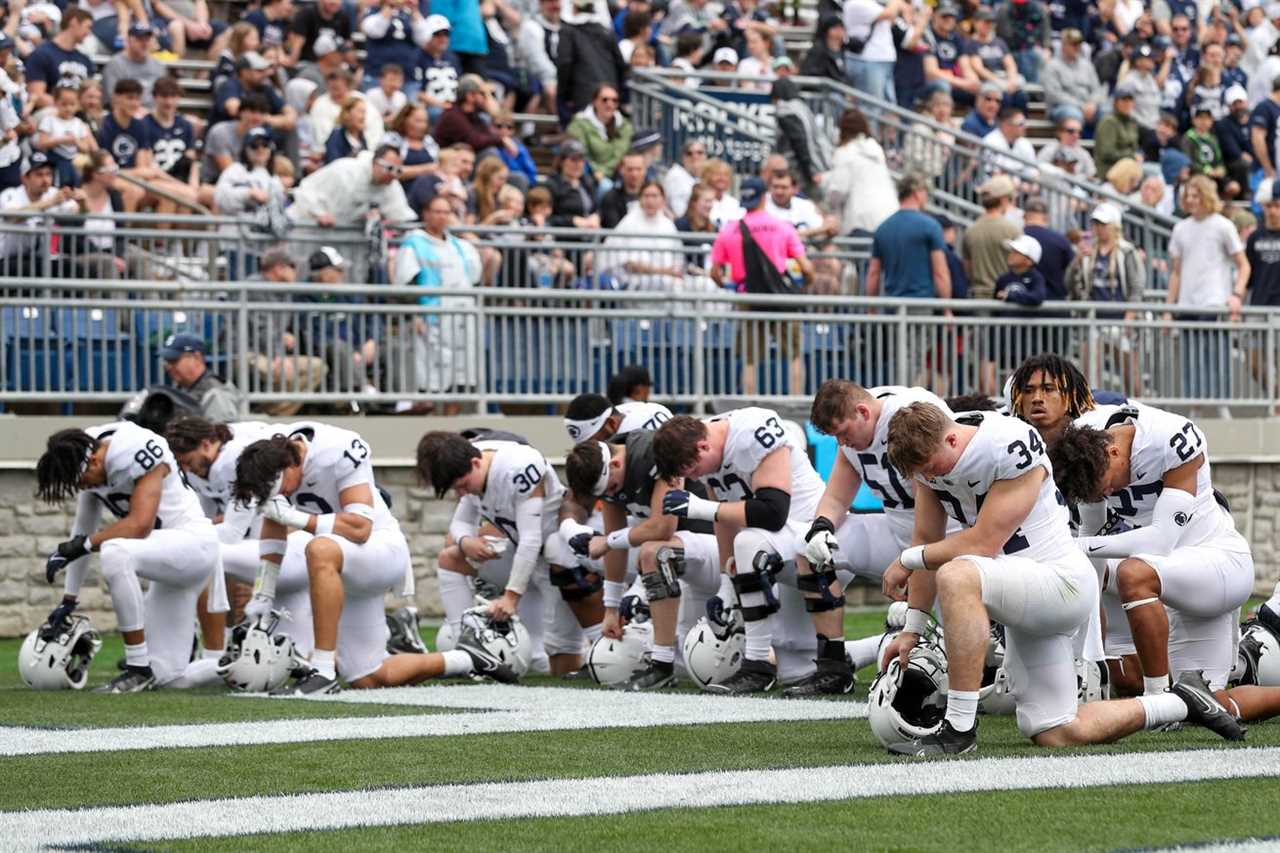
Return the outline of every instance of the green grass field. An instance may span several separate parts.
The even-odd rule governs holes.
[[[1280,724],[1254,724],[1234,766],[1256,764],[1256,778],[1093,786],[1085,779],[1038,789],[879,795],[790,803],[764,789],[756,804],[684,807],[617,813],[459,821],[444,801],[373,822],[400,824],[301,832],[343,815],[292,799],[285,813],[317,808],[310,822],[285,833],[263,833],[265,807],[235,809],[259,833],[245,837],[233,818],[219,824],[219,837],[182,837],[181,825],[155,841],[142,834],[119,844],[130,849],[254,850],[490,850],[708,849],[1095,850],[1178,845],[1239,838],[1280,836],[1280,753],[1257,747],[1280,747]],[[350,740],[254,745],[233,742],[194,748],[134,749],[0,757],[0,833],[24,810],[101,808],[153,804],[176,806],[221,798],[354,793],[371,801],[407,788],[588,780],[656,773],[683,774],[844,767],[850,778],[905,769],[874,740],[865,720],[778,720],[749,723],[719,723]],[[324,720],[460,713],[443,707],[366,703],[289,701],[235,697],[216,690],[166,691],[119,697],[77,693],[36,693],[23,687],[16,674],[17,640],[0,641],[0,725],[65,730],[72,739],[92,728],[236,723],[248,729],[263,720],[291,720],[301,728]],[[1141,733],[1118,744],[1064,753],[1139,762],[1146,753],[1193,749],[1221,756],[1229,747],[1209,733],[1192,728],[1172,733]],[[983,717],[978,754],[959,760],[979,774],[997,757],[1040,759],[1047,755],[1020,736],[1011,717]],[[122,650],[117,636],[110,636],[92,667],[90,686],[107,681]],[[882,613],[850,613],[846,633],[854,638],[880,630]],[[536,676],[530,686],[579,686],[588,708],[595,686]],[[28,846],[39,840],[1,833],[0,849]],[[904,770],[923,779],[935,774],[926,761]],[[48,826],[96,812],[58,812]],[[863,672],[853,699],[865,698],[870,672]]]

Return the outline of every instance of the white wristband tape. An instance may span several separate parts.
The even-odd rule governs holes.
[[[626,583],[605,580],[603,584],[603,607],[610,609],[615,609],[619,607],[621,599],[626,589]]]
[[[909,609],[906,614],[903,631],[917,635],[923,635],[927,629],[928,625],[929,615],[926,611],[915,609]]]
[[[332,513],[318,514],[315,517],[315,527],[314,534],[317,535],[331,534],[333,532],[336,516]]]
[[[629,529],[626,528],[614,531],[608,534],[606,538],[607,546],[612,550],[628,550],[631,546],[629,539]]]
[[[903,551],[899,557],[899,561],[902,566],[910,571],[923,570],[927,568],[924,557],[925,545],[917,545]]]

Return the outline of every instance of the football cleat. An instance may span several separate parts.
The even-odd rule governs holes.
[[[97,688],[92,692],[103,694],[124,694],[137,693],[155,689],[156,685],[156,678],[150,666],[139,667],[127,666],[124,670],[107,684]]]
[[[473,674],[491,678],[502,683],[515,683],[519,677],[510,665],[488,650],[473,627],[465,626],[458,639],[456,649],[465,652],[472,660]]]
[[[675,686],[677,682],[673,662],[661,662],[655,661],[646,653],[643,659],[643,668],[633,674],[629,680],[617,686],[621,689],[631,692],[642,692],[662,689]]]
[[[386,615],[386,621],[390,634],[387,644],[387,651],[391,654],[427,654],[427,648],[421,637],[417,611],[414,607],[406,606]]]
[[[1188,710],[1187,721],[1207,728],[1228,740],[1236,741],[1245,739],[1246,730],[1240,723],[1215,697],[1199,671],[1184,671],[1168,690],[1184,700]]]
[[[1259,660],[1262,654],[1261,641],[1251,632],[1245,632],[1239,641],[1238,654],[1238,665],[1233,674],[1235,682],[1240,685],[1259,685],[1258,674]]]
[[[759,661],[744,659],[734,675],[722,682],[706,685],[704,689],[712,693],[732,695],[766,692],[772,689],[776,682],[776,666],[766,661]]]
[[[841,695],[849,693],[853,688],[855,680],[853,670],[846,660],[839,661],[819,659],[815,672],[801,680],[785,688],[782,692],[784,696],[792,698],[825,695]]]
[[[963,732],[956,731],[945,718],[937,732],[912,741],[890,746],[888,751],[892,754],[921,757],[944,755],[958,755],[975,751],[977,745],[976,738],[977,720],[971,730]]]
[[[1264,603],[1257,608],[1256,615],[1256,621],[1272,632],[1273,635],[1280,637],[1280,614],[1275,613],[1268,605]]]
[[[342,690],[336,678],[331,679],[321,674],[318,670],[308,667],[295,670],[294,675],[295,680],[271,691],[269,695],[275,697],[283,697],[336,694]]]

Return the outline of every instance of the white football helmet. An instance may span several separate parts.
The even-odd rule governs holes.
[[[713,626],[707,617],[702,617],[687,634],[683,646],[684,662],[689,675],[704,691],[710,684],[719,684],[736,674],[741,666],[745,651],[745,631],[740,614],[735,607],[733,623],[727,631]]]
[[[633,623],[624,626],[622,638],[617,639],[601,636],[592,646],[588,654],[585,666],[592,679],[598,684],[609,686],[624,684],[637,672],[643,668],[644,656],[651,649],[653,633],[651,623]]]
[[[1008,673],[1004,665],[1005,648],[1004,627],[998,623],[992,622],[991,627],[987,655],[983,672],[982,684],[979,690],[978,709],[980,713],[991,715],[1011,715],[1015,713],[1016,708]]]
[[[37,690],[82,689],[86,684],[89,665],[102,645],[100,635],[93,629],[88,616],[77,614],[70,616],[66,629],[47,641],[39,637],[43,626],[27,635],[20,649],[18,663],[21,677],[28,686]]]
[[[510,666],[517,676],[522,677],[529,671],[532,662],[533,650],[532,638],[520,618],[514,614],[508,623],[496,622],[489,617],[487,602],[465,611],[461,619],[461,629],[473,628],[482,645],[495,657]],[[439,635],[436,646],[440,647]]]
[[[238,630],[233,631],[226,650],[215,671],[233,691],[255,693],[268,692],[284,684],[297,664],[293,640],[284,634],[276,632],[280,616],[279,611],[273,611],[251,622],[241,638]]]
[[[1105,700],[1110,698],[1109,672],[1105,661],[1089,661],[1081,659],[1075,661],[1078,689],[1078,703],[1083,704],[1089,702]]]
[[[1240,642],[1240,654],[1249,656],[1252,682],[1260,686],[1274,687],[1280,685],[1280,640],[1270,629],[1256,622],[1245,633]]]
[[[435,641],[436,651],[441,652],[451,651],[456,649],[459,631],[456,625],[446,620],[440,626],[436,635]]]
[[[886,747],[903,744],[936,732],[945,717],[948,683],[945,654],[931,645],[921,644],[912,649],[905,670],[895,657],[871,685],[868,698],[868,718],[873,734]]]

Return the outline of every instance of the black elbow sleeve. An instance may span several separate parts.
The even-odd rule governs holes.
[[[781,530],[786,524],[789,514],[791,496],[785,491],[775,488],[763,488],[756,492],[754,497],[746,500],[744,509],[747,526],[772,531]]]

